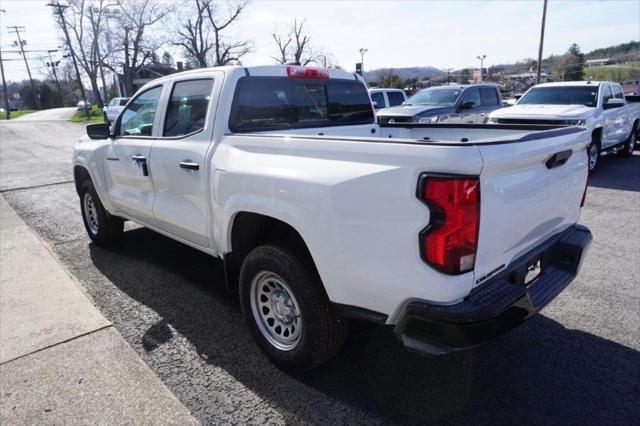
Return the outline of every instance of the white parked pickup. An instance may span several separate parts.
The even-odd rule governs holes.
[[[340,70],[284,66],[208,68],[175,74],[149,82],[135,95],[110,129],[105,123],[87,126],[88,138],[74,146],[73,169],[85,227],[94,244],[107,245],[122,236],[124,220],[130,220],[223,260],[227,289],[239,292],[240,304],[250,331],[261,348],[278,366],[295,371],[313,368],[333,356],[343,343],[349,318],[364,318],[391,326],[407,348],[424,353],[442,354],[474,346],[509,330],[538,312],[574,279],[592,236],[588,229],[577,224],[586,189],[589,134],[579,127],[529,126],[523,125],[377,124],[367,89],[359,76]]]
[[[640,102],[625,101],[621,85],[611,82],[585,81],[540,84],[529,89],[512,107],[496,110],[489,115],[489,123],[512,124],[543,124],[580,126],[586,129],[591,136],[591,142],[589,148],[589,170],[593,171],[596,167],[599,157],[614,153],[624,157],[632,155],[640,128]]]

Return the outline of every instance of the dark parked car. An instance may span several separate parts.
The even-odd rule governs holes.
[[[412,96],[402,105],[379,110],[377,116],[381,124],[394,123],[466,123],[479,124],[486,123],[489,113],[503,107],[498,86],[493,84],[479,84],[477,85],[448,85],[423,89]]]

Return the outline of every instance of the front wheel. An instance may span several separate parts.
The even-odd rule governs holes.
[[[124,221],[120,218],[109,214],[104,208],[99,198],[91,181],[86,179],[80,186],[80,204],[83,221],[89,237],[96,244],[100,246],[104,246],[119,240],[123,232],[124,226]]]
[[[587,150],[588,154],[588,166],[589,174],[593,173],[598,163],[600,155],[600,151],[599,146],[597,142],[591,142]]]
[[[320,279],[310,260],[298,250],[286,244],[270,244],[256,248],[248,254],[241,267],[239,292],[243,315],[251,333],[261,349],[277,366],[290,371],[302,371],[309,370],[323,363],[335,355],[343,344],[346,334],[346,321],[338,315],[329,301]]]

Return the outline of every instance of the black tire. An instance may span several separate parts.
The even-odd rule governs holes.
[[[251,333],[261,349],[276,365],[285,370],[295,372],[310,370],[329,360],[338,352],[345,340],[348,322],[337,313],[330,302],[311,260],[302,251],[284,243],[259,246],[248,254],[241,267],[239,283],[239,295],[243,315]],[[261,321],[259,312],[254,311],[251,294],[254,289],[251,284],[265,273],[274,274],[281,279],[292,293],[299,309],[300,328],[298,340],[294,347],[284,350],[275,346],[269,339],[269,331],[264,331],[266,324]],[[273,305],[274,314],[278,309]]]
[[[635,148],[636,142],[638,135],[638,131],[635,123],[631,133],[626,141],[622,150],[618,151],[617,155],[621,157],[626,158],[631,157]]]
[[[588,168],[589,174],[592,174],[597,168],[600,158],[600,145],[598,141],[592,140],[591,144],[587,147],[588,163]]]
[[[80,205],[84,226],[90,238],[96,245],[105,246],[110,244],[119,240],[122,235],[124,227],[124,223],[123,219],[111,215],[104,209],[92,183],[90,180],[84,180],[80,186]]]

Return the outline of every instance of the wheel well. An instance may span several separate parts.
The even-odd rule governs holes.
[[[598,128],[592,131],[592,141],[593,141],[599,144],[600,142],[601,144],[602,128]]]
[[[286,241],[296,247],[297,251],[313,263],[309,250],[301,235],[290,225],[282,221],[269,216],[248,212],[240,212],[235,217],[231,231],[231,252],[226,254],[224,258],[227,290],[233,291],[237,288],[240,266],[251,250],[262,245],[279,241]]]
[[[76,190],[79,194],[80,190],[80,186],[84,180],[91,180],[91,177],[87,169],[81,166],[75,166],[74,169],[74,178]]]

